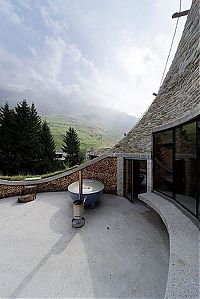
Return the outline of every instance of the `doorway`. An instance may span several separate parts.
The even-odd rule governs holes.
[[[124,196],[130,200],[131,201],[138,198],[138,194],[145,193],[147,192],[147,161],[145,160],[125,159],[124,162]]]

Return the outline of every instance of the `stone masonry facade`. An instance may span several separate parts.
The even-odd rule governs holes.
[[[199,20],[199,0],[193,0],[192,4],[180,42],[171,66],[159,91],[155,99],[145,114],[132,130],[128,133],[126,137],[119,142],[114,148],[114,153],[150,154],[152,149],[152,131],[156,128],[162,126],[182,117],[186,114],[190,113],[200,105],[200,94],[199,81],[200,77],[199,68],[200,57],[199,44],[200,39]]]
[[[181,39],[171,66],[159,91],[157,96],[144,115],[128,134],[113,148],[113,153],[118,156],[117,195],[124,196],[124,163],[123,158],[129,157],[130,158],[140,160],[140,156],[147,161],[147,193],[152,191],[153,178],[152,175],[152,150],[153,140],[152,133],[159,130],[178,125],[195,117],[200,114],[200,91],[199,87],[200,79],[199,66],[200,58],[199,43],[200,39],[199,20],[199,0],[193,0]]]
[[[82,168],[83,174],[83,178],[96,179],[103,183],[105,187],[103,192],[115,194],[117,193],[117,158],[111,157],[107,157]],[[63,191],[67,191],[70,184],[78,180],[78,170],[75,169],[74,172],[70,172],[70,173],[55,179],[51,178],[49,181],[39,182],[31,183],[37,186],[37,192]],[[23,194],[24,184],[21,183],[12,185],[7,182],[6,184],[0,183],[0,198],[19,195]]]

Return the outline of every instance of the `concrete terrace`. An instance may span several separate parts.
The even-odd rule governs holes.
[[[159,216],[149,208],[139,202],[132,204],[127,200],[113,195],[104,194],[94,210],[86,209],[85,213],[86,225],[80,229],[72,228],[71,224],[72,212],[71,201],[67,192],[39,193],[35,201],[24,204],[17,204],[17,197],[8,198],[0,200],[0,238],[1,242],[0,251],[0,297],[60,297],[131,298],[164,298],[168,275],[169,259],[169,240],[167,231]]]

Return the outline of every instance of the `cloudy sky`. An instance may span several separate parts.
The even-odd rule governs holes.
[[[51,0],[0,0],[0,100],[27,98],[40,103],[41,107],[47,105],[53,109],[55,103],[61,107],[71,103],[78,105],[82,103],[93,104],[116,109],[139,117],[153,100],[152,92],[157,92],[173,33],[176,20],[171,20],[171,15],[179,9],[179,0]],[[175,48],[182,32],[186,17],[182,17],[179,24]],[[182,9],[188,9],[191,4],[191,0],[182,0]]]

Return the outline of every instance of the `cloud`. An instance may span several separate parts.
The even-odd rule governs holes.
[[[60,110],[61,112],[65,105],[67,108],[71,96],[75,102],[81,98],[81,93],[85,92],[85,85],[82,79],[84,75],[88,79],[93,77],[95,69],[92,63],[83,57],[77,46],[73,44],[67,44],[60,38],[46,37],[44,43],[42,50],[38,53],[34,53],[34,56],[25,60],[22,58],[20,59],[14,55],[1,49],[0,50],[0,71],[2,75],[0,78],[0,90],[3,89],[11,90],[13,96],[13,90],[15,90],[17,96],[29,97],[32,99],[36,98],[38,102],[42,101],[47,105],[47,100],[52,101],[51,106],[56,108],[56,101],[64,106]],[[84,99],[88,98],[85,94]],[[5,67],[8,70],[5,72]]]
[[[54,20],[50,15],[48,8],[44,6],[43,5],[40,9],[40,12],[44,22],[45,26],[47,26],[50,30],[51,28],[52,33],[56,36],[57,36],[64,32],[67,28],[67,24],[63,21]]]
[[[30,0],[18,0],[18,5],[22,8],[28,9],[29,11],[31,8],[31,4]]]
[[[0,0],[0,14],[9,19],[10,21],[11,22],[15,24],[20,24],[21,22],[20,18],[16,12],[14,11],[13,7],[9,1],[4,0]]]
[[[148,68],[151,63],[155,63],[156,61],[155,56],[151,50],[152,49],[146,48],[140,48],[136,46],[133,45],[133,47],[124,48],[119,50],[118,57],[119,62],[129,75],[131,77],[136,76],[145,72],[146,68]]]
[[[16,23],[16,27],[8,26],[0,33],[0,98],[8,99],[26,97],[36,102],[42,110],[48,109],[52,111],[58,110],[65,111],[76,107],[80,109],[84,106],[95,104],[117,109],[138,116],[144,112],[153,99],[152,93],[157,92],[168,51],[175,23],[171,21],[171,15],[177,7],[173,0],[169,0],[167,6],[165,1],[151,1],[151,5],[143,0],[139,2],[131,1],[120,1],[110,0],[109,3],[102,1],[76,0],[78,1],[29,1],[17,0],[13,2],[0,0],[0,13],[6,20],[7,24]],[[184,21],[182,21],[179,31],[179,38],[182,31]],[[144,4],[146,9],[144,13]]]

